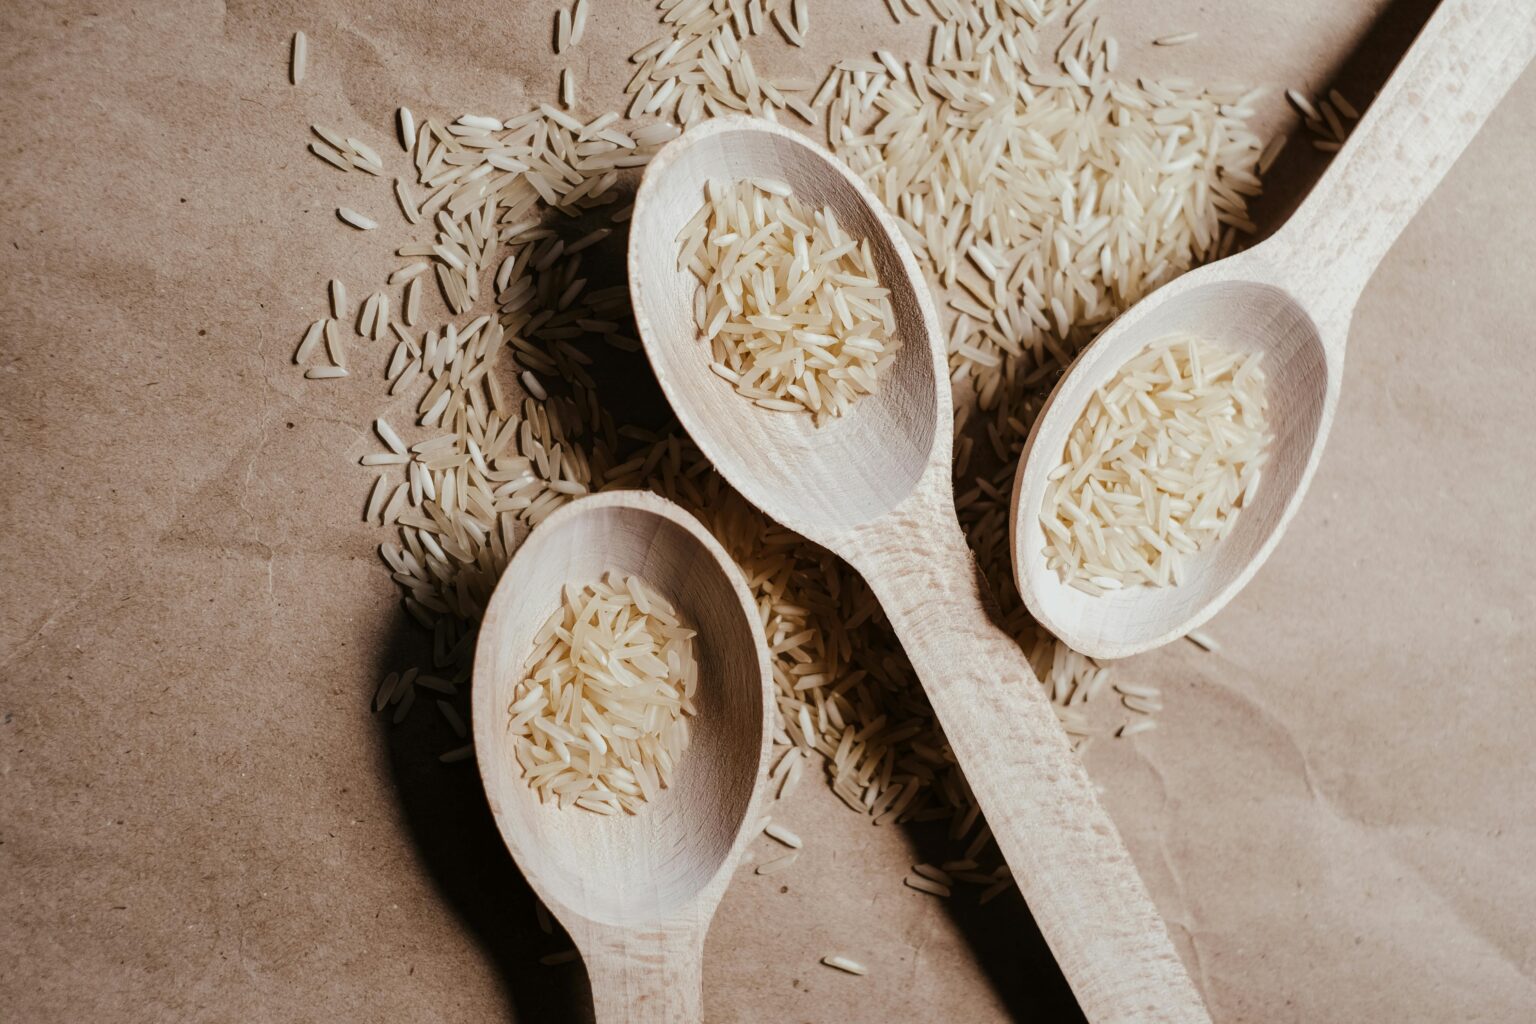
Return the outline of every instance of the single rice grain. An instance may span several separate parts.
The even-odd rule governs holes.
[[[359,230],[375,230],[378,226],[377,222],[352,209],[345,207],[338,207],[336,213],[342,221]]]
[[[292,37],[290,74],[292,84],[297,86],[301,82],[307,69],[308,53],[308,43],[306,34],[302,31],[296,31]]]
[[[825,965],[846,973],[860,976],[867,975],[868,971],[866,966],[862,963],[841,955],[833,955],[823,956],[821,963]]]

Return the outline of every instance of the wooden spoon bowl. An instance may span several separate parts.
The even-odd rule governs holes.
[[[1219,611],[1263,565],[1300,504],[1323,450],[1338,400],[1349,326],[1356,300],[1387,251],[1536,52],[1536,4],[1444,0],[1303,206],[1275,236],[1253,249],[1195,270],[1142,300],[1101,334],[1064,375],[1032,429],[1016,476],[1012,512],[1012,550],[1016,581],[1030,614],[1073,648],[1095,657],[1122,657],[1148,650],[1184,635]],[[1095,597],[1064,584],[1046,563],[1039,515],[1049,475],[1061,461],[1066,441],[1095,390],[1109,382],[1124,364],[1153,342],[1182,333],[1242,351],[1263,351],[1272,441],[1259,488],[1227,538],[1185,561],[1185,581],[1170,587],[1137,586]]]
[[[742,494],[776,519],[803,533],[826,527],[842,528],[873,520],[909,495],[924,473],[939,423],[935,370],[913,281],[921,280],[890,240],[891,225],[861,196],[858,185],[835,161],[787,130],[765,131],[766,122],[745,118],[721,118],[690,130],[687,146],[671,145],[661,157],[666,172],[646,175],[644,205],[636,217],[632,236],[645,242],[631,248],[631,289],[655,336],[684,339],[684,343],[646,347],[656,372],[685,425],[708,422],[711,434],[731,438],[729,445],[710,444],[696,430],[693,437]],[[799,200],[815,207],[830,207],[849,236],[869,239],[881,282],[888,287],[902,346],[875,394],[859,398],[855,413],[815,427],[810,416],[769,411],[756,407],[710,370],[708,350],[693,320],[693,297],[700,284],[690,271],[678,266],[677,234],[703,203],[707,181],[765,177],[788,183]]]
[[[1257,571],[1299,505],[1319,451],[1324,422],[1331,419],[1341,383],[1343,347],[1326,345],[1315,321],[1287,291],[1263,282],[1257,260],[1245,254],[1184,276],[1134,307],[1088,348],[1058,385],[1033,426],[1014,488],[1011,541],[1016,578],[1032,615],[1071,647],[1100,658],[1124,657],[1176,639],[1220,609]],[[1134,587],[1094,597],[1064,583],[1042,554],[1047,542],[1039,517],[1050,472],[1059,464],[1068,437],[1096,389],[1107,385],[1125,363],[1150,345],[1171,336],[1195,336],[1241,352],[1260,351],[1271,397],[1268,420],[1273,439],[1254,500],[1243,508],[1231,533],[1222,542],[1184,560],[1185,580],[1174,587]],[[1255,280],[1241,278],[1250,267]]]
[[[586,960],[599,1020],[699,1020],[699,960],[709,919],[755,824],[771,742],[771,675],[759,617],[739,571],[711,535],[691,516],[666,500],[646,492],[622,491],[581,498],[548,517],[519,549],[496,588],[481,627],[474,666],[473,717],[476,755],[492,811],[502,836],[533,889],[571,934]],[[689,746],[678,764],[673,784],[634,815],[605,815],[542,803],[515,760],[508,710],[538,629],[559,604],[564,584],[594,581],[611,571],[637,575],[674,605],[683,621],[698,631],[699,684]]]

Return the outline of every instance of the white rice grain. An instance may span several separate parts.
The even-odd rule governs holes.
[[[320,344],[322,340],[327,321],[323,319],[312,323],[305,334],[293,357],[295,364],[302,364],[308,360]]]
[[[402,106],[397,109],[397,125],[400,144],[407,153],[411,152],[416,143],[417,135],[417,129],[414,115],[408,107]]]
[[[1346,99],[1338,89],[1330,89],[1329,98],[1335,108],[1345,117],[1351,120],[1358,120],[1360,115],[1356,107]]]
[[[933,895],[943,897],[948,897],[953,893],[949,886],[919,875],[908,875],[903,880],[904,884],[913,889]]]
[[[403,179],[395,178],[393,188],[400,208],[407,221],[412,224],[420,223],[421,217],[419,210]]]
[[[302,31],[296,31],[292,38],[290,75],[292,84],[296,86],[302,81],[307,69],[308,51],[307,35]]]
[[[420,279],[414,277],[406,283],[402,315],[406,326],[415,326],[420,310]]]
[[[359,230],[375,230],[378,226],[377,222],[347,207],[338,207],[336,213],[342,221]]]
[[[767,835],[786,846],[799,850],[803,845],[802,839],[795,833],[789,829],[777,823],[770,823],[763,831]]]
[[[1319,112],[1313,104],[1306,96],[1296,89],[1286,89],[1286,96],[1297,109],[1305,118],[1316,121],[1320,119]]]
[[[398,434],[386,420],[381,417],[375,420],[375,429],[379,436],[393,452],[404,455],[408,453],[408,448]]]
[[[765,862],[757,866],[755,873],[762,875],[773,875],[781,873],[794,865],[800,854],[800,850],[795,850],[790,853]]]
[[[389,489],[385,476],[380,475],[375,478],[366,507],[363,520],[370,523],[379,520],[385,503],[385,496]]]
[[[343,171],[352,171],[352,165],[344,155],[322,142],[311,141],[308,145],[309,150],[314,154],[333,166]]]
[[[862,963],[841,955],[833,955],[823,956],[821,963],[825,965],[846,973],[861,976],[867,975],[868,971],[866,966]]]

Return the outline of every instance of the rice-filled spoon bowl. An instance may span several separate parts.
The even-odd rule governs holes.
[[[482,622],[474,670],[473,721],[476,756],[492,812],[504,840],[536,894],[571,934],[587,966],[598,1021],[701,1021],[701,956],[709,920],[756,823],[771,742],[771,684],[767,648],[753,602],[737,567],[697,520],[670,502],[647,492],[615,491],[578,499],[541,522],[514,556],[497,587]],[[564,806],[535,790],[518,758],[515,704],[524,699],[529,656],[539,634],[569,592],[615,574],[643,579],[647,592],[660,597],[691,630],[698,672],[686,747],[677,758],[671,782],[630,811],[599,813],[574,804]]]

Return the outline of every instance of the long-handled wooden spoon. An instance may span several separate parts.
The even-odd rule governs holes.
[[[766,644],[754,605],[739,571],[711,535],[680,507],[649,493],[628,490],[583,498],[549,516],[519,549],[495,591],[481,627],[474,668],[473,721],[477,761],[499,832],[534,890],[570,933],[585,959],[598,1023],[698,1024],[701,1014],[701,956],[708,923],[756,822],[770,746],[771,677]],[[696,648],[700,671],[689,747],[680,759],[672,786],[634,815],[605,816],[574,807],[564,810],[541,803],[515,760],[507,710],[538,630],[558,604],[563,584],[595,581],[610,571],[637,575],[668,599],[697,633]]]
[[[1033,915],[1089,1020],[1099,1022],[1202,1021],[1208,1018],[1140,878],[1019,646],[989,618],[984,586],[957,522],[951,490],[952,411],[941,333],[920,272],[895,223],[860,181],[836,159],[791,131],[761,120],[727,117],[692,127],[652,160],[636,197],[629,251],[630,284],[638,326],[655,373],[684,427],[727,480],[768,515],[847,559],[868,579],[914,664],[944,731]],[[849,415],[817,429],[809,416],[766,410],[737,394],[709,369],[710,356],[692,316],[697,281],[678,265],[678,234],[704,201],[706,181],[762,177],[787,182],[798,197],[816,207],[831,206],[845,231],[868,240],[883,284],[889,288],[903,346],[876,394],[863,397]]]
[[[1098,657],[1128,656],[1177,639],[1215,614],[1244,586],[1268,557],[1300,503],[1323,450],[1338,400],[1348,329],[1356,301],[1382,258],[1536,52],[1536,4],[1528,0],[1444,0],[1301,208],[1275,236],[1250,250],[1192,271],[1140,301],[1098,337],[1063,377],[1032,429],[1015,482],[1012,516],[1013,563],[1019,589],[1032,616],[1076,650]],[[1046,564],[1039,514],[1049,474],[1059,464],[1069,434],[1094,392],[1145,346],[1171,335],[1192,335],[1234,349],[1263,351],[1272,431],[1271,454],[1252,504],[1244,507],[1230,536],[1186,562],[1186,580],[1171,587],[1133,587],[1093,597],[1067,585]]]

